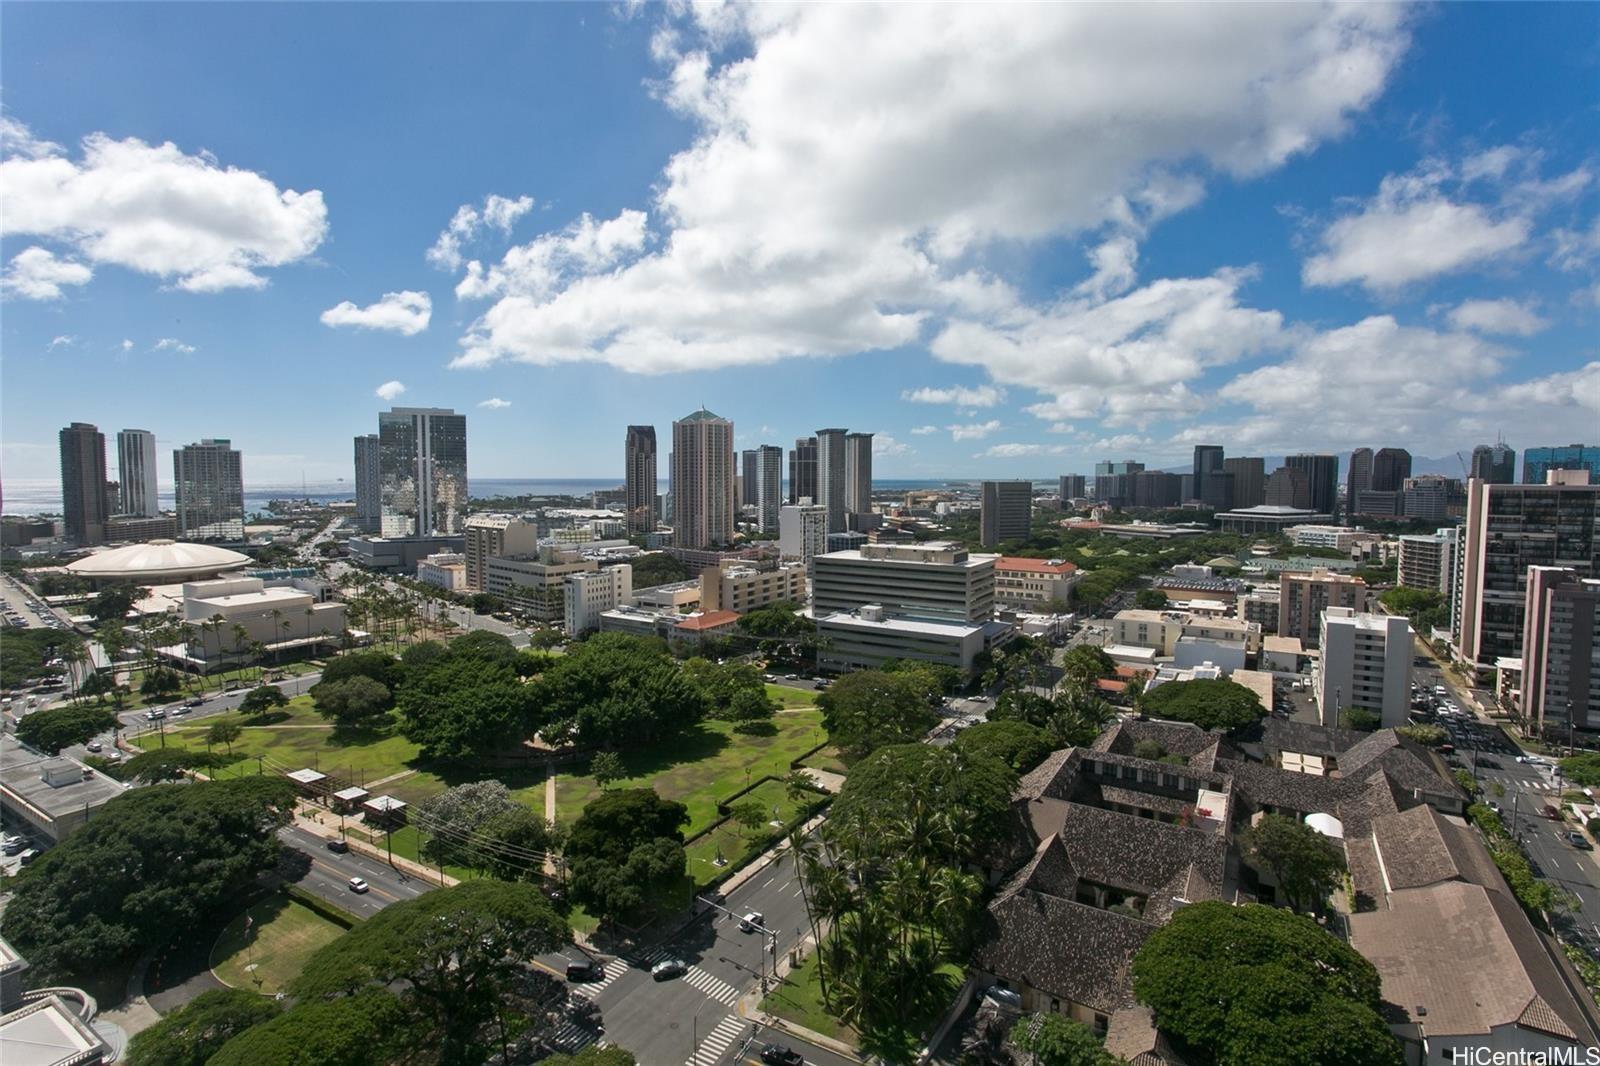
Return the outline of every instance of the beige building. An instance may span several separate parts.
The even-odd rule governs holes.
[[[1113,644],[1154,649],[1159,657],[1172,657],[1177,642],[1183,634],[1187,616],[1180,612],[1139,609],[1129,609],[1118,612],[1112,620]]]
[[[1183,625],[1182,636],[1204,641],[1212,641],[1243,644],[1247,655],[1254,656],[1260,652],[1262,644],[1262,627],[1256,622],[1234,618],[1207,617],[1190,612],[1189,620]]]
[[[488,561],[496,557],[509,556],[533,556],[539,551],[537,524],[509,515],[477,515],[467,519],[463,528],[466,589],[472,592],[490,592],[488,585]]]
[[[1022,608],[1045,608],[1052,604],[1070,604],[1071,590],[1080,577],[1076,564],[1062,560],[1046,560],[1006,556],[997,558],[995,569],[995,600],[1000,606]]]
[[[785,564],[769,570],[743,563],[722,563],[718,567],[705,569],[701,575],[701,606],[705,612],[730,611],[741,614],[776,603],[787,602],[799,606],[804,604],[807,596],[806,567],[802,564]]]
[[[1280,578],[1278,635],[1296,637],[1307,647],[1318,646],[1321,634],[1321,614],[1329,607],[1342,607],[1358,613],[1365,610],[1368,589],[1363,579],[1333,572],[1324,568],[1317,568],[1308,573],[1283,573]]]
[[[1574,730],[1590,732],[1600,728],[1600,579],[1582,577],[1574,568],[1531,566],[1526,575],[1525,619],[1520,672],[1522,722],[1527,731],[1558,738]]]
[[[580,558],[573,554],[546,547],[536,555],[523,555],[491,557],[486,561],[486,591],[526,612],[537,620],[547,622],[563,620],[565,616],[565,580],[569,575],[599,569],[596,561]]]
[[[193,629],[187,651],[190,660],[208,669],[213,664],[254,659],[253,645],[260,644],[269,652],[318,646],[338,646],[346,628],[346,606],[339,602],[318,602],[315,594],[290,586],[269,586],[260,578],[238,577],[187,583],[182,586],[182,618]]]
[[[421,560],[418,564],[416,574],[418,581],[451,592],[467,592],[465,557],[462,553],[437,553]]]

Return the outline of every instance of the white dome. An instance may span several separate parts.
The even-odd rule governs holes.
[[[127,581],[141,583],[169,583],[187,578],[206,577],[251,565],[252,560],[244,554],[211,545],[159,539],[97,552],[67,565],[66,569],[75,574],[98,581]]]
[[[1306,825],[1324,836],[1342,840],[1344,835],[1343,825],[1338,819],[1326,813],[1318,812],[1306,816],[1304,820]]]

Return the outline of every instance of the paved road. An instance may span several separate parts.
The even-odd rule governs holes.
[[[286,845],[303,855],[306,861],[304,871],[295,881],[301,887],[327,901],[364,917],[369,917],[391,903],[416,897],[437,886],[419,878],[405,876],[381,861],[353,851],[342,854],[327,851],[326,839],[291,825],[279,831],[279,837]],[[349,889],[349,879],[361,876],[371,887],[369,892],[361,895]]]

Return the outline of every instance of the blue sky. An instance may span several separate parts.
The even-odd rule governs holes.
[[[234,438],[253,484],[349,476],[351,435],[372,429],[384,400],[468,411],[473,476],[619,476],[625,424],[669,421],[703,404],[735,421],[741,444],[782,443],[827,424],[878,432],[880,476],[1052,476],[1113,456],[1182,463],[1194,442],[1222,442],[1233,455],[1394,444],[1436,457],[1495,437],[1521,447],[1600,438],[1599,5],[1013,7],[421,5],[15,5],[5,6],[0,47],[4,116],[0,437],[6,479],[54,477],[56,429],[72,420],[154,429],[163,448],[208,435]]]

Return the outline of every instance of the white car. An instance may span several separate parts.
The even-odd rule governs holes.
[[[738,927],[741,932],[749,933],[764,927],[764,915],[760,912],[753,911],[745,914],[740,921]]]
[[[89,741],[86,745],[86,750],[92,753],[100,753],[103,749],[103,743],[97,739]]]
[[[359,877],[351,877],[348,882],[348,887],[350,891],[359,894],[364,894],[370,891],[370,885],[363,879]]]

